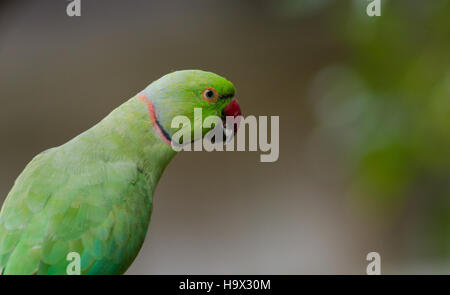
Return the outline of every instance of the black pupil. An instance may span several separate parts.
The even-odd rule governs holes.
[[[212,90],[207,90],[206,95],[207,98],[213,98],[214,94]]]

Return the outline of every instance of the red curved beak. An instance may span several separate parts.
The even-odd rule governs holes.
[[[237,100],[238,99],[233,99],[224,109],[223,111],[226,116],[231,116],[235,117],[240,116],[242,115],[240,106]]]
[[[242,115],[241,109],[237,99],[233,98],[230,103],[223,109],[223,113],[224,117],[228,116],[235,117],[233,118],[240,117],[236,120],[236,124],[234,126],[234,127],[235,134],[239,126],[240,122],[240,118]]]

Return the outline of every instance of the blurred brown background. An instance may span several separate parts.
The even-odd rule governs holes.
[[[375,21],[365,14],[366,1],[295,1],[206,1],[82,0],[82,17],[66,16],[67,0],[23,1],[0,1],[0,197],[2,201],[18,175],[33,156],[45,149],[62,144],[93,125],[152,81],[173,70],[200,69],[216,72],[234,82],[245,115],[280,115],[280,157],[276,163],[259,163],[259,152],[209,153],[184,152],[177,156],[167,169],[156,191],[155,206],[147,240],[128,274],[365,274],[367,252],[376,251],[382,255],[382,273],[445,273],[449,271],[448,255],[450,221],[442,203],[448,204],[448,170],[437,155],[448,156],[448,140],[443,140],[439,127],[450,122],[444,118],[434,125],[412,124],[428,120],[422,117],[423,103],[433,87],[438,87],[437,110],[449,109],[450,77],[448,69],[448,1],[399,1],[395,4],[383,2],[383,15]],[[421,134],[405,138],[412,130],[423,130]],[[431,142],[422,136],[437,131]],[[427,146],[416,145],[420,141],[429,142]]]

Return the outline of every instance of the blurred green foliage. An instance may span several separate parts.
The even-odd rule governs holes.
[[[424,228],[427,247],[442,256],[450,257],[450,19],[450,1],[444,0],[422,1],[382,0],[382,15],[378,17],[367,17],[366,8],[369,0],[340,1],[339,9],[333,9],[333,16],[329,21],[329,28],[345,50],[346,56],[321,71],[313,81],[313,95],[319,127],[332,137],[336,145],[340,146],[344,164],[349,176],[350,191],[364,207],[370,208],[377,216],[390,217],[409,216],[407,210],[414,208],[421,212],[412,214]],[[334,1],[329,1],[328,6],[332,6]]]
[[[358,122],[350,127],[351,131],[361,135],[363,140],[354,142],[356,153],[352,153],[357,164],[355,184],[369,190],[372,197],[379,198],[384,202],[390,202],[403,195],[414,195],[414,190],[430,186],[448,195],[450,170],[450,98],[450,1],[383,1],[382,16],[370,18],[364,15],[365,11],[356,4],[343,22],[342,31],[343,41],[348,50],[347,63],[363,83],[368,94],[352,96],[353,100],[365,99],[366,114],[360,117]]]

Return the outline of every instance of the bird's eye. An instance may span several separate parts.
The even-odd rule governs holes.
[[[214,101],[218,98],[218,94],[216,90],[213,88],[206,88],[202,93],[202,98],[207,101],[210,102]]]

